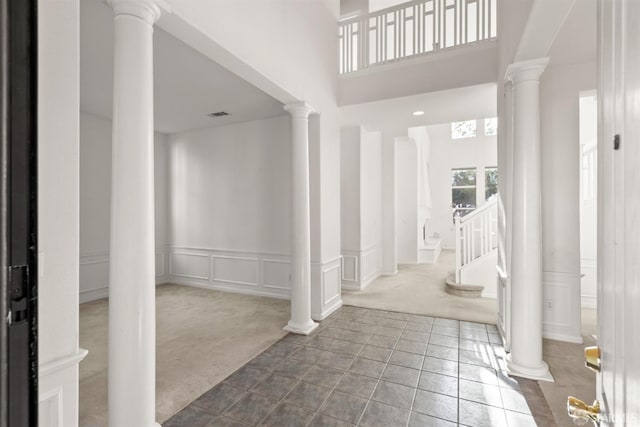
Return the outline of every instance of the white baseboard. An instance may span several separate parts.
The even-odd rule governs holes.
[[[173,278],[169,283],[174,284],[210,290],[220,291],[248,295],[268,297],[289,300],[291,296],[275,294],[268,292],[262,292],[258,290],[249,290],[231,286],[228,286],[210,283],[202,283],[186,279],[177,279]]]

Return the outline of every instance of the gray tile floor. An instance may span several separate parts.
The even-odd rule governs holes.
[[[345,306],[321,323],[318,329],[308,337],[289,334],[192,403],[165,423],[163,427],[203,427],[259,425],[283,427],[294,426],[456,426],[536,426],[535,421],[516,381],[506,375],[503,348],[495,326],[461,321]]]

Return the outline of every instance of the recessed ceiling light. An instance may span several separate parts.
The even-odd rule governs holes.
[[[420,116],[424,115],[424,111],[420,111],[420,110],[418,111],[414,111],[412,114],[415,116]]]

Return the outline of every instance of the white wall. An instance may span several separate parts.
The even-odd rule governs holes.
[[[382,235],[382,140],[380,132],[370,132],[360,127],[350,127],[341,130],[341,213],[342,225],[341,229],[342,277],[342,288],[363,290],[380,275],[382,251],[381,245]]]
[[[497,167],[497,136],[485,136],[483,132],[484,121],[479,119],[477,127],[477,136],[473,138],[451,139],[451,124],[447,123],[427,127],[431,141],[431,154],[430,171],[432,198],[432,213],[430,227],[431,234],[438,233],[442,241],[442,248],[455,249],[455,235],[452,215],[451,180],[451,170],[458,168],[476,168],[476,192],[477,208],[485,203],[485,190],[484,171],[486,167]]]
[[[230,291],[289,298],[290,235],[291,203],[290,119],[287,115],[274,118],[169,135],[170,171],[169,175],[170,217],[169,281]]]
[[[396,196],[397,192],[396,183],[396,155],[395,136],[401,135],[403,131],[391,131],[387,132],[382,132],[381,151],[382,164],[381,167],[382,184],[381,192],[382,208],[381,263],[381,274],[386,275],[395,275],[397,272],[397,253],[396,230],[396,207],[397,203]]]
[[[418,126],[407,129],[409,137],[413,138],[416,142],[417,153],[415,161],[416,165],[417,192],[416,196],[417,218],[416,230],[418,241],[424,243],[424,237],[423,228],[425,224],[429,224],[431,217],[432,204],[431,187],[431,182],[429,170],[430,156],[430,136],[425,126]]]
[[[361,239],[360,236],[360,157],[360,143],[361,131],[360,127],[349,127],[341,130],[341,152],[340,156],[341,192],[341,250],[344,255],[344,251],[359,251]],[[343,266],[343,282],[345,277],[356,277],[355,264],[351,265],[347,264],[350,268],[348,272]]]
[[[74,427],[78,425],[78,364],[86,353],[79,348],[78,299],[79,221],[79,5],[77,0],[38,0],[38,255],[39,259],[38,278],[39,423],[43,427]]]
[[[80,116],[80,271],[80,303],[102,298],[108,296],[109,270],[110,212],[112,121],[82,112]],[[168,207],[167,186],[167,144],[166,135],[155,133],[155,208],[156,248],[156,281],[161,284],[166,278],[165,264],[166,265],[165,247],[167,243],[167,211]]]
[[[580,172],[579,163],[580,142],[579,133],[579,96],[581,91],[591,90],[596,87],[596,62],[559,66],[549,66],[542,76],[540,86],[541,120],[542,180],[542,221],[544,297],[545,301],[544,318],[544,337],[563,340],[581,342],[580,301],[580,236],[579,219],[580,201],[579,176]]]
[[[360,216],[362,261],[361,265],[362,287],[367,286],[380,275],[381,263],[382,217],[382,179],[381,168],[382,164],[381,151],[381,132],[363,131],[361,141],[360,177],[361,187],[361,209]]]
[[[597,102],[595,93],[585,96],[581,96],[579,110],[580,132],[579,138],[582,152],[580,156],[581,165],[580,182],[581,191],[580,224],[580,246],[581,272],[583,276],[581,280],[581,298],[583,306],[593,308],[597,307]]]
[[[417,148],[416,141],[409,137],[399,137],[395,139],[396,173],[396,242],[398,263],[407,263],[414,264],[418,262],[418,247],[419,243],[417,229],[418,220],[417,195],[418,182],[417,177]]]

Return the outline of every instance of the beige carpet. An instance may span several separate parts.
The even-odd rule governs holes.
[[[363,291],[343,291],[343,304],[369,308],[380,309],[448,318],[492,324],[496,324],[497,303],[495,299],[485,298],[464,298],[451,295],[445,292],[445,278],[454,271],[455,261],[455,251],[446,250],[442,252],[437,263],[433,264],[405,265],[400,265],[398,274],[394,276],[382,276],[377,279]]]
[[[163,422],[286,334],[282,329],[289,319],[290,309],[289,301],[214,291],[175,285],[162,285],[157,288],[157,354],[156,421]],[[80,346],[90,351],[80,366],[80,427],[107,427],[107,347],[108,303],[106,299],[80,305]]]

